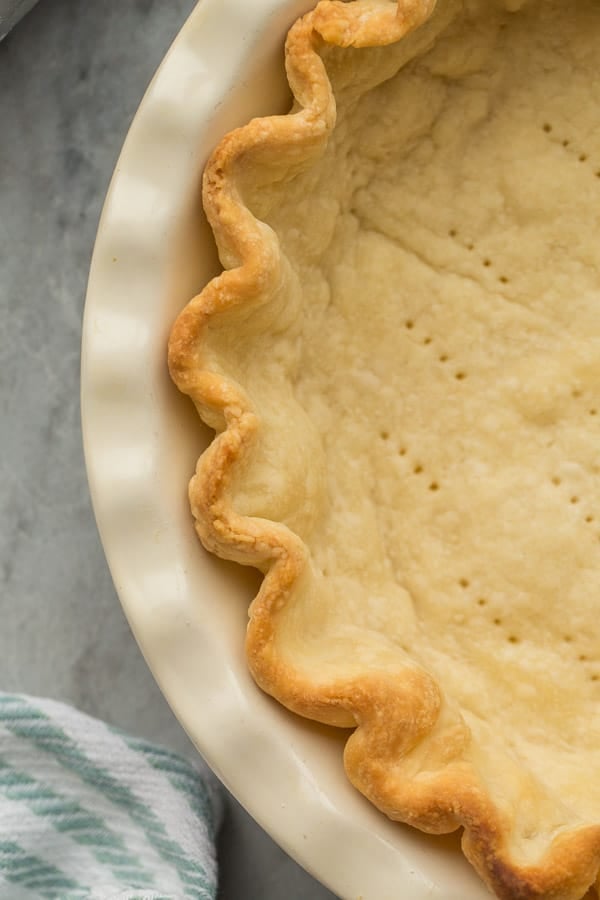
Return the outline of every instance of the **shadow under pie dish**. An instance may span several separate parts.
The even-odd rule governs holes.
[[[593,0],[508,2],[325,2],[291,28],[286,47],[287,74],[296,101],[290,115],[259,119],[225,137],[205,170],[204,203],[225,271],[184,309],[172,330],[169,353],[171,375],[218,436],[199,460],[189,493],[198,534],[209,551],[263,571],[262,588],[251,606],[246,648],[257,684],[295,712],[332,726],[355,729],[346,744],[345,767],[351,782],[388,816],[436,835],[464,828],[463,851],[492,890],[504,898],[580,898],[597,882],[600,863],[600,651],[595,619],[600,581],[600,461],[597,454],[600,401],[600,291],[597,206],[600,199],[600,137],[596,61],[600,37],[600,7]]]

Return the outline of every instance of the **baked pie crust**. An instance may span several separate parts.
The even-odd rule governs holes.
[[[199,461],[189,492],[197,532],[208,550],[263,571],[262,588],[251,606],[246,655],[257,683],[291,710],[329,725],[355,728],[346,745],[345,764],[350,781],[389,817],[437,835],[463,827],[463,851],[487,884],[502,898],[576,900],[600,882],[600,644],[597,627],[600,574],[600,71],[600,6],[596,0],[325,0],[291,29],[286,44],[286,69],[295,101],[290,115],[259,119],[225,137],[206,168],[203,198],[225,271],[182,311],[170,336],[169,361],[172,378],[218,435]]]

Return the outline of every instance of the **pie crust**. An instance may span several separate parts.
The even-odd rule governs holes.
[[[188,492],[198,535],[209,551],[263,571],[262,586],[250,609],[246,654],[256,682],[293,712],[349,730],[344,759],[349,780],[386,815],[435,835],[463,828],[463,852],[499,898],[579,900],[600,881],[600,642],[596,625],[600,580],[600,220],[600,7],[595,0],[324,0],[288,33],[285,64],[295,103],[290,114],[255,120],[223,138],[204,172],[204,203],[225,270],[188,304],[174,324],[169,346],[170,374],[217,436],[198,464]]]

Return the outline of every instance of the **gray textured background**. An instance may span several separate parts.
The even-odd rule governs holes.
[[[0,688],[60,698],[124,728],[187,753],[194,753],[150,676],[120,611],[94,524],[82,457],[78,401],[81,321],[88,267],[104,194],[127,129],[147,84],[171,41],[195,3],[191,0],[43,0],[0,45],[0,510]],[[231,799],[220,845],[222,897],[250,900],[325,900],[332,897],[282,853]]]

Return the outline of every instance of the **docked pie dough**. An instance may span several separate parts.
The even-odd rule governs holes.
[[[225,270],[180,315],[170,339],[170,367],[174,379],[218,435],[199,463],[189,492],[198,533],[209,550],[260,568],[266,576],[251,609],[247,643],[249,664],[258,683],[292,710],[332,725],[358,726],[346,745],[345,764],[351,782],[389,816],[436,834],[464,827],[463,850],[498,897],[579,900],[597,880],[600,863],[600,217],[600,8],[597,0],[427,0],[324,2],[289,32],[286,65],[296,104],[290,116],[256,120],[223,139],[206,171],[205,203]]]

